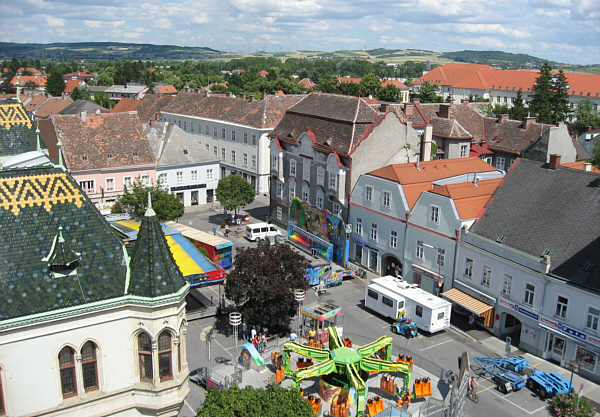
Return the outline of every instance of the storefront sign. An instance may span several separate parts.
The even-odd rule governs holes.
[[[355,240],[355,241],[357,245],[365,247],[363,246],[365,246],[365,242],[362,240],[355,237],[352,238]]]
[[[537,320],[539,319],[539,315],[536,313],[530,311],[523,308],[518,305],[515,305],[514,310],[517,312],[535,320]]]
[[[499,303],[500,304],[511,309],[514,309],[515,307],[515,305],[514,304],[500,298]]]
[[[594,344],[595,345],[600,346],[600,339],[597,338],[592,336],[588,336],[588,341]]]
[[[489,305],[494,306],[496,302],[496,299],[492,298],[461,282],[455,281],[455,287],[460,290],[473,297]]]
[[[539,321],[549,326],[556,328],[558,328],[558,323],[555,322],[544,317],[541,317]]]
[[[558,329],[568,334],[578,338],[585,341],[587,339],[586,334],[578,331],[560,323],[558,323]]]
[[[432,279],[439,279],[437,278],[442,276],[438,274],[427,270],[418,266],[414,265],[412,267],[413,271],[423,276],[425,276]]]

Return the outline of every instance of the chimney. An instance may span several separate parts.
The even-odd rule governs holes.
[[[473,178],[472,182],[474,186],[475,184],[476,188],[478,186],[477,179],[477,172],[475,172]]]
[[[369,100],[373,100],[373,97],[370,93],[369,98]]]
[[[413,117],[414,113],[414,104],[410,103],[405,103],[404,108],[404,112],[407,118],[408,117]]]
[[[381,103],[380,107],[380,111],[384,113],[388,111],[388,107],[387,103]]]
[[[558,165],[560,165],[561,155],[557,154],[551,154],[550,156],[548,168],[554,170],[555,170]]]
[[[83,123],[86,123],[86,119],[87,113],[85,110],[80,113],[80,116]]]
[[[589,172],[593,171],[592,170],[592,163],[587,162],[585,163],[584,164],[584,171]]]
[[[246,100],[246,96],[245,93],[241,93],[240,96],[240,97],[242,100]]]
[[[95,113],[98,115],[102,114],[101,113],[100,109],[96,109]]]
[[[432,132],[433,128],[431,124],[426,124],[424,132],[422,142],[423,140],[422,146],[423,154],[422,161],[426,162],[431,160],[432,136]]]
[[[446,119],[450,119],[450,111],[451,105],[449,104],[442,103],[439,107],[439,117],[442,118]]]
[[[498,119],[498,123],[501,124],[504,122],[509,120],[509,115],[507,114],[501,114]]]
[[[226,93],[225,91],[225,96],[228,97],[232,97],[232,92],[228,91]]]
[[[592,130],[592,126],[588,126],[587,129],[588,132],[591,132]]]
[[[523,124],[523,128],[526,129],[533,124],[536,123],[536,117],[531,117],[529,116],[525,118]]]
[[[413,102],[414,105],[419,105],[421,103],[419,98],[414,98],[412,102]]]
[[[251,95],[250,97],[250,101],[251,103],[255,101],[255,99],[254,95]]]

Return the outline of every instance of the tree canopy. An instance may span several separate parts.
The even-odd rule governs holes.
[[[197,415],[199,417],[253,417],[257,416],[264,417],[310,417],[314,415],[308,402],[300,395],[298,390],[281,388],[278,384],[273,384],[265,389],[248,386],[241,390],[236,386],[226,390],[210,389],[202,406]]]
[[[425,81],[419,90],[415,97],[419,99],[423,103],[439,103],[444,102],[443,97],[437,94],[437,84],[431,84],[427,81]]]
[[[160,221],[169,220],[174,221],[181,217],[184,213],[184,205],[175,195],[171,193],[163,186],[154,184],[150,191],[152,202],[152,207]],[[112,210],[115,213],[121,212],[122,208],[126,208],[135,214],[138,218],[143,216],[147,208],[148,198],[148,190],[138,177],[132,185],[131,192],[124,186],[124,194],[118,198]]]
[[[518,120],[522,121],[528,114],[529,109],[525,106],[522,93],[522,89],[519,89],[517,93],[516,97],[513,103],[513,107],[509,109],[509,115],[512,120]]]
[[[568,96],[568,83],[564,73],[561,69],[557,75],[553,75],[551,66],[546,62],[540,69],[540,74],[537,78],[532,88],[533,94],[529,104],[529,108],[536,117],[537,121],[543,123],[556,123],[565,121],[570,114],[570,110]]]
[[[62,67],[56,65],[53,69],[53,71],[49,77],[47,77],[46,90],[51,96],[56,97],[61,97],[65,86],[65,83],[63,79],[63,75],[67,71]]]
[[[216,197],[225,210],[237,212],[239,208],[253,202],[255,197],[255,191],[250,183],[238,175],[232,174],[224,178],[220,179],[216,191]]]
[[[226,282],[225,291],[227,298],[233,300],[248,321],[266,326],[272,329],[281,329],[286,327],[287,320],[295,314],[295,306],[293,293],[294,289],[307,289],[308,285],[305,275],[307,266],[304,257],[292,250],[289,245],[275,246],[270,246],[265,243],[259,243],[257,248],[247,247],[238,249],[235,259],[233,271],[229,274]]]
[[[594,103],[590,100],[582,100],[577,106],[575,113],[576,120],[573,124],[573,126],[576,130],[578,135],[583,134],[590,127],[594,130],[600,129],[600,114],[595,108]]]

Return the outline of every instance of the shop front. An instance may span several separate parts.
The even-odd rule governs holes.
[[[454,306],[458,306],[458,312],[465,311],[481,324],[491,330],[494,326],[494,306],[497,300],[459,281],[454,282],[455,287],[442,293],[442,297],[452,302]]]
[[[444,280],[443,276],[438,272],[431,271],[423,267],[416,265],[412,265],[412,282],[416,284],[421,288],[426,291],[432,294],[438,295],[440,291],[440,288],[443,288]]]
[[[513,344],[526,351],[539,355],[540,353],[538,346],[539,342],[539,314],[531,309],[531,307],[520,305],[504,298],[499,298],[497,305],[495,335],[502,339],[509,337],[513,340]]]

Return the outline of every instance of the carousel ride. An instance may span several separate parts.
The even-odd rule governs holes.
[[[295,342],[288,342],[284,343],[283,364],[286,374],[292,378],[292,387],[298,387],[301,380],[319,376],[321,377],[319,393],[323,400],[331,403],[341,396],[347,396],[350,403],[356,396],[357,416],[363,416],[368,392],[367,382],[370,375],[379,372],[397,372],[403,374],[403,391],[407,390],[410,385],[411,373],[411,364],[404,362],[391,362],[391,355],[393,339],[389,336],[384,336],[366,345],[359,347],[349,347],[342,342],[335,326],[329,326],[329,349],[306,346]],[[292,352],[314,360],[317,364],[292,371],[290,367],[290,356]],[[380,358],[375,357],[376,353]]]

